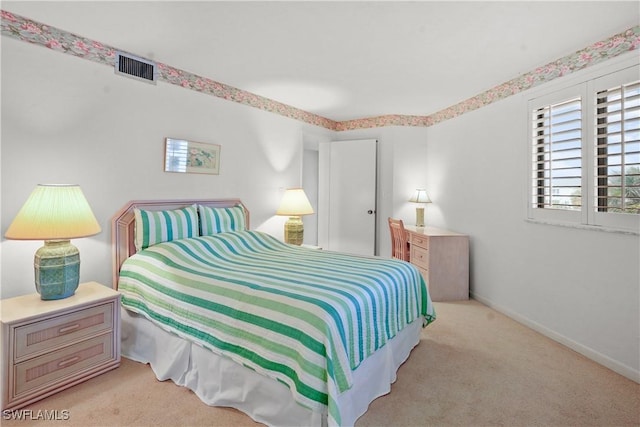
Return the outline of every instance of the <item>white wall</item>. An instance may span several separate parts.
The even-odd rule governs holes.
[[[537,224],[525,221],[528,175],[527,100],[531,94],[523,93],[429,128],[426,160],[429,190],[434,201],[430,219],[437,225],[470,235],[471,271],[471,290],[474,297],[636,381],[640,381],[640,267],[639,236]],[[582,78],[587,72],[557,82],[542,90],[565,86]],[[599,69],[594,68],[587,73],[597,73]]]
[[[281,238],[285,217],[274,216],[284,188],[301,185],[302,138],[304,134],[333,135],[330,131],[256,109],[162,83],[154,85],[115,75],[112,68],[12,39],[2,37],[2,86],[1,229],[2,235],[28,196],[38,183],[75,183],[81,186],[102,228],[97,236],[72,241],[81,251],[81,281],[95,280],[111,286],[111,234],[110,219],[121,206],[133,199],[240,197],[250,210],[252,226]],[[163,168],[165,136],[221,144],[221,175],[204,175],[165,173]],[[3,238],[1,246],[2,263],[0,297],[5,298],[33,292],[33,255],[42,242],[24,241],[8,241]]]

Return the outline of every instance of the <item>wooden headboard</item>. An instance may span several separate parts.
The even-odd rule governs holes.
[[[203,205],[213,207],[227,207],[240,206],[245,210],[246,228],[250,228],[249,212],[240,199],[183,199],[181,200],[141,200],[131,201],[124,205],[111,219],[112,233],[113,266],[112,281],[112,287],[117,290],[120,269],[124,261],[131,256],[136,253],[135,243],[135,221],[134,210],[135,208],[147,210],[167,210],[178,209],[195,204]]]

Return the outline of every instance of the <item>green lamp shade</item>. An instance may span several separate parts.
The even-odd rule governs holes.
[[[75,293],[79,283],[80,258],[78,249],[70,243],[70,239],[89,236],[99,233],[101,229],[79,186],[75,185],[38,185],[27,200],[5,233],[6,239],[25,240],[44,240],[46,244],[36,252],[34,259],[35,287],[43,300],[51,300],[67,298]]]

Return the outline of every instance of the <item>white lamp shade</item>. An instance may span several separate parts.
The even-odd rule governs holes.
[[[314,213],[313,209],[303,189],[301,188],[292,188],[286,190],[276,214],[286,216],[298,216],[312,214]]]
[[[420,203],[431,203],[431,201],[425,189],[416,189],[413,195],[409,200],[409,202]]]
[[[78,185],[45,185],[39,184],[31,194],[7,230],[5,235],[6,239],[23,240],[64,240],[90,236],[99,233],[101,229],[87,201]]]

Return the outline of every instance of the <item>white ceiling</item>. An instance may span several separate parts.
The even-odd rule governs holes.
[[[568,1],[489,2],[479,1],[356,2],[324,1],[276,2],[212,1],[180,2],[158,1],[66,2],[2,1],[3,9],[147,58],[286,103],[337,121],[389,114],[429,115],[509,80],[627,29],[640,24],[640,1]]]

